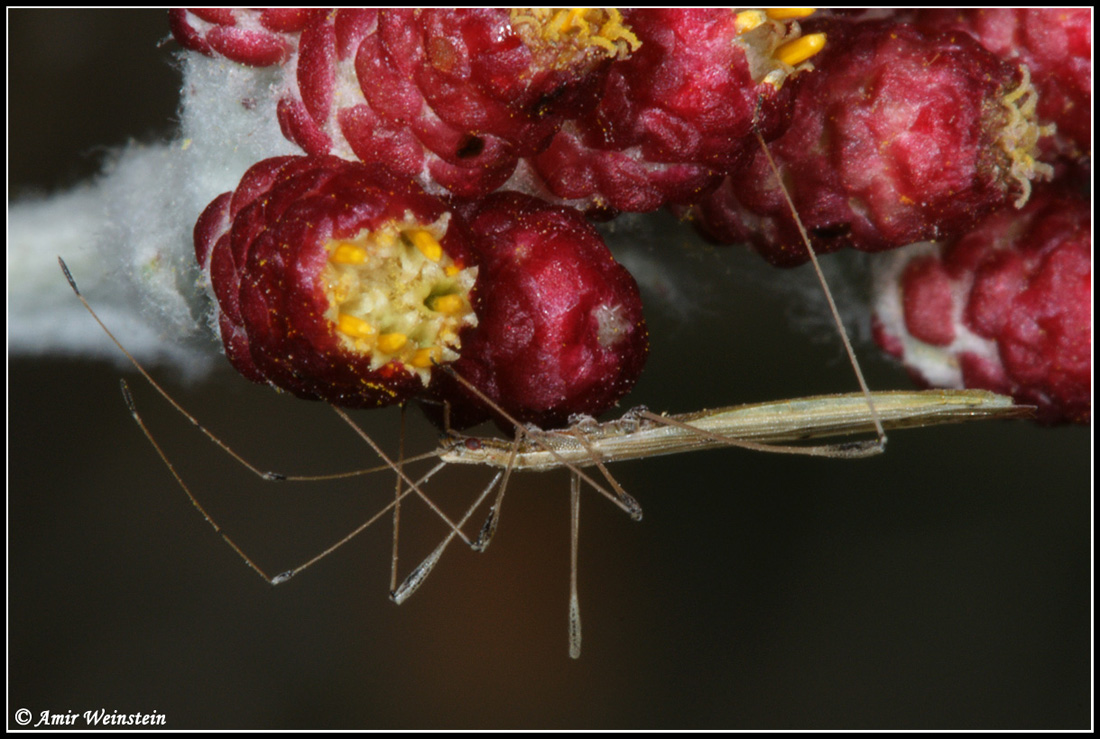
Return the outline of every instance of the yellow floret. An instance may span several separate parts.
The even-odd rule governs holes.
[[[433,346],[419,349],[415,352],[410,359],[409,364],[418,369],[426,369],[431,367],[435,363],[442,361],[442,351],[440,347]]]
[[[778,60],[791,66],[795,66],[809,59],[824,48],[827,36],[823,33],[813,33],[783,44],[776,50],[775,55]]]
[[[376,344],[378,349],[387,354],[395,354],[407,343],[408,338],[405,334],[399,333],[386,333],[379,336]]]
[[[429,301],[428,307],[437,312],[452,315],[459,313],[465,309],[465,301],[460,295],[456,294],[437,295]]]
[[[352,315],[345,313],[340,313],[338,317],[337,327],[339,331],[353,338],[368,338],[375,332],[367,321]]]
[[[356,245],[344,242],[345,243],[338,243],[333,250],[330,260],[336,263],[343,264],[362,264],[366,261],[367,255],[366,250]]]
[[[441,259],[443,252],[442,247],[433,235],[428,231],[424,229],[415,229],[404,232],[414,246],[426,257],[433,262],[437,262]]]
[[[802,18],[810,16],[815,12],[816,8],[767,8],[765,11],[768,17],[773,20],[785,20]]]

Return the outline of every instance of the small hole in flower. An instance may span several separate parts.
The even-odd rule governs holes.
[[[483,151],[485,144],[484,140],[477,136],[469,136],[457,150],[456,156],[461,159],[476,157]]]

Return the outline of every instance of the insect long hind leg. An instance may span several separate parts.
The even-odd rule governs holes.
[[[872,396],[833,297],[806,230],[791,196],[767,145],[759,131],[753,131],[757,139],[787,203],[828,304],[833,319],[852,367],[873,419],[880,447],[884,449],[886,441],[886,433],[876,410]]]

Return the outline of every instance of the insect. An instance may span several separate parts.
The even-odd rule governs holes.
[[[157,392],[232,458],[265,481],[321,481],[390,469],[399,480],[394,499],[347,535],[306,562],[284,572],[270,576],[220,528],[199,502],[144,422],[124,379],[121,388],[130,412],[195,507],[238,555],[269,584],[280,585],[331,553],[392,511],[394,518],[394,548],[391,573],[391,598],[400,605],[420,587],[455,537],[477,552],[486,550],[498,525],[504,495],[513,472],[567,469],[570,475],[571,527],[571,563],[569,611],[569,655],[576,659],[581,653],[581,626],[577,580],[580,489],[586,483],[638,521],[643,516],[640,504],[621,487],[605,465],[613,462],[727,446],[772,452],[846,458],[867,457],[884,451],[885,430],[975,420],[1029,417],[1033,409],[1015,405],[1010,398],[982,391],[903,391],[821,396],[708,410],[678,415],[657,415],[640,406],[612,421],[600,423],[591,418],[578,419],[565,430],[543,430],[516,423],[515,439],[505,440],[447,433],[436,450],[410,459],[392,460],[341,408],[331,407],[385,463],[381,466],[338,475],[292,476],[261,470],[238,454],[178,404],[113,335],[81,293],[63,260],[58,260],[65,277],[84,307]],[[438,546],[398,584],[397,579],[398,513],[403,500],[413,494],[425,502],[451,530]],[[452,521],[422,489],[447,465],[485,465],[498,471],[458,522]],[[463,529],[493,491],[497,493],[477,537],[470,538]],[[875,432],[874,439],[812,446],[797,445],[813,438]],[[405,462],[436,458],[439,462],[415,480],[406,473]]]

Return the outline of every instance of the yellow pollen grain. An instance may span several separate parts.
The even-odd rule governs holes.
[[[400,350],[407,342],[408,338],[405,334],[399,333],[386,333],[379,336],[376,345],[379,351],[388,354],[393,354]]]
[[[367,251],[361,247],[346,242],[337,244],[330,257],[330,261],[339,264],[362,264],[366,261],[367,255]]]
[[[785,20],[802,18],[810,16],[815,12],[816,8],[767,8],[765,11],[768,17],[773,20]]]
[[[337,326],[338,330],[346,335],[355,338],[368,338],[375,332],[368,322],[350,314],[340,313],[338,317]]]
[[[442,247],[433,235],[425,229],[413,229],[405,233],[414,246],[418,250],[427,258],[433,262],[438,262],[442,257]]]
[[[448,315],[456,315],[464,309],[465,302],[461,296],[457,294],[446,294],[436,296],[430,300],[428,306],[431,310]]]
[[[444,267],[444,274],[449,277],[453,277],[458,274],[461,270],[457,265],[453,264],[449,264]]]
[[[432,367],[433,361],[438,362],[442,360],[442,352],[440,347],[434,346],[419,349],[415,352],[408,363],[415,368],[424,369]]]
[[[775,52],[776,58],[783,63],[794,66],[806,61],[824,48],[826,40],[825,33],[814,33],[781,45]]]

